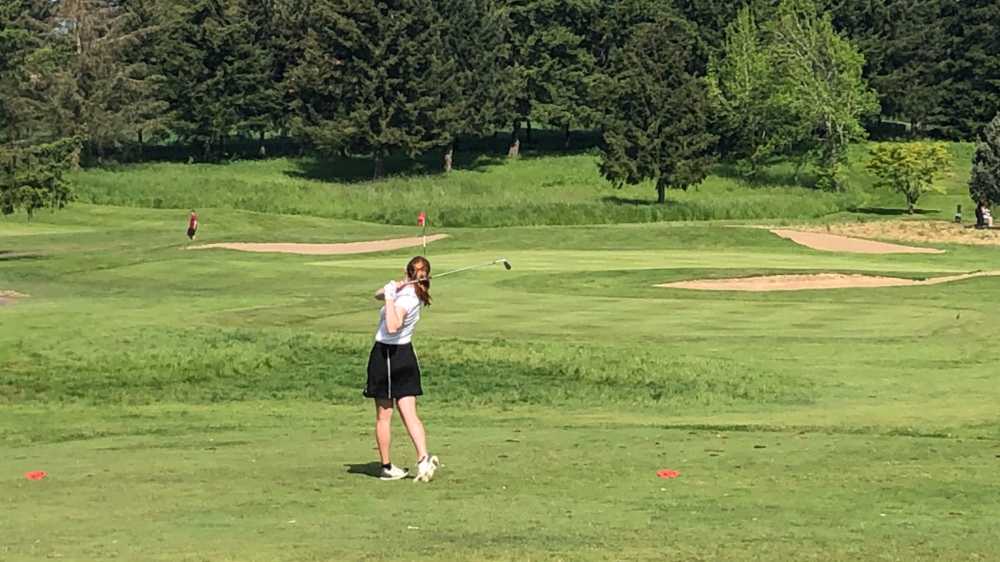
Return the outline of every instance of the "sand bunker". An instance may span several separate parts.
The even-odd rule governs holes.
[[[694,280],[661,284],[656,287],[717,291],[749,291],[753,292],[774,291],[787,291],[856,288],[868,288],[918,286],[934,285],[979,277],[1000,276],[1000,271],[989,271],[939,277],[921,280],[854,274],[839,274],[831,273],[762,276],[739,278]]]
[[[952,222],[919,220],[896,220],[859,223],[832,224],[826,227],[805,227],[797,230],[813,232],[823,232],[839,235],[922,243],[948,243],[974,245],[1000,245],[1000,229],[979,230]]]
[[[15,291],[4,290],[0,290],[0,305],[3,305],[13,303],[15,299],[24,298],[29,296]]]
[[[908,246],[849,237],[840,235],[801,230],[771,229],[771,232],[779,236],[810,248],[823,251],[873,254],[916,253],[937,254],[944,253],[944,250]]]
[[[217,248],[251,252],[278,253],[285,253],[305,255],[332,255],[365,253],[395,250],[404,248],[421,246],[425,240],[421,237],[413,237],[385,240],[331,244],[268,243],[215,243],[189,247],[186,249],[210,249]],[[447,237],[444,233],[426,237],[427,242],[437,241]]]

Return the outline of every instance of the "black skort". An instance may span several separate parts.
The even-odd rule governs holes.
[[[197,229],[193,228],[188,228],[187,231],[187,236],[192,239],[195,236]]]
[[[370,353],[367,370],[367,382],[363,395],[368,398],[389,399],[396,399],[408,396],[418,396],[423,394],[421,384],[420,368],[411,343],[399,345],[387,344],[376,341]]]

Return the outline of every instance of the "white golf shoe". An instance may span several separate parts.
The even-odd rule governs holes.
[[[395,465],[390,465],[389,469],[382,466],[380,474],[380,479],[384,481],[391,481],[403,479],[408,475],[408,470],[403,468],[398,467]]]
[[[437,456],[431,456],[429,455],[417,463],[417,475],[414,480],[414,482],[430,482],[433,478],[436,471],[440,465],[440,462]]]

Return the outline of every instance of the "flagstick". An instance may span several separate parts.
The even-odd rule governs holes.
[[[426,218],[425,220],[422,228],[423,236],[423,254],[426,255]]]

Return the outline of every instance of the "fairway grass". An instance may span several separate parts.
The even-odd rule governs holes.
[[[428,248],[435,273],[506,256],[514,269],[486,269],[437,280],[415,340],[427,394],[420,403],[433,451],[445,465],[429,485],[373,479],[372,406],[359,395],[378,308],[370,294],[400,271],[411,251],[328,257],[185,250],[186,211],[78,204],[32,221],[0,219],[0,289],[32,295],[0,308],[0,560],[316,561],[321,560],[1000,560],[1000,387],[993,352],[1000,313],[1000,279],[984,277],[933,286],[770,293],[710,293],[655,287],[670,281],[784,273],[861,273],[915,279],[1000,268],[995,248],[933,244],[946,254],[870,255],[815,252],[760,229],[733,229],[716,223],[436,229],[450,236]],[[307,216],[268,214],[198,206],[203,228],[198,241],[337,243],[416,236],[420,229]],[[412,450],[397,419],[393,462],[413,466]],[[677,479],[657,479],[660,468],[680,471]],[[49,472],[41,482],[24,479],[32,469]]]
[[[51,475],[43,482],[6,479],[4,512],[17,514],[4,524],[5,559],[126,560],[790,560],[961,560],[994,558],[996,502],[983,492],[995,489],[996,449],[983,440],[804,430],[755,431],[670,426],[659,412],[644,413],[642,424],[591,419],[570,413],[481,410],[467,413],[431,406],[425,416],[444,466],[432,484],[384,483],[369,475],[374,468],[367,410],[326,405],[270,402],[217,407],[156,407],[103,411],[69,409],[58,414],[18,409],[14,419],[46,435],[0,462],[0,471],[15,472],[44,465]],[[66,423],[98,428],[94,435],[58,435]],[[677,480],[659,480],[654,473],[664,467],[681,471]],[[394,448],[398,459],[408,459],[411,452],[402,442]]]

